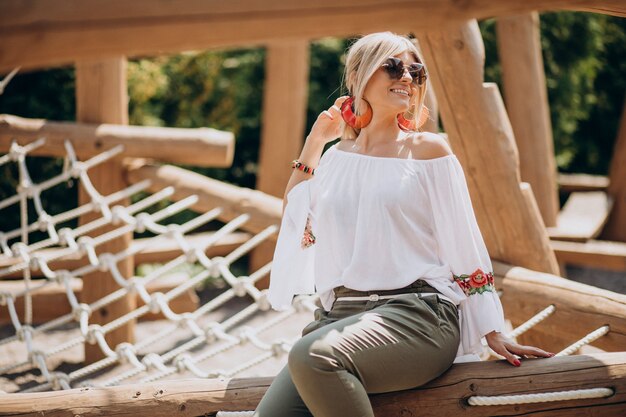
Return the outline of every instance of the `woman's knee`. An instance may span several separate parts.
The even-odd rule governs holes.
[[[337,356],[333,347],[323,338],[309,338],[305,337],[298,340],[291,349],[288,356],[288,365],[291,375],[296,375],[309,373],[313,370],[322,371],[335,371],[343,368],[342,360]]]

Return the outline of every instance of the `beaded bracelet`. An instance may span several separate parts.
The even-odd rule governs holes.
[[[296,159],[292,161],[292,168],[294,168],[302,171],[306,173],[311,173],[309,174],[314,175],[314,171],[316,170],[304,164],[300,161]]]

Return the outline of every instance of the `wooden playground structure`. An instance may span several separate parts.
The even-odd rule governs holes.
[[[150,2],[33,0],[25,7],[17,0],[0,2],[0,73],[68,65],[76,66],[76,123],[59,122],[0,115],[0,152],[6,153],[45,137],[47,143],[28,154],[65,157],[67,138],[82,161],[123,144],[124,152],[88,170],[94,187],[104,196],[149,179],[151,193],[173,185],[172,200],[180,201],[197,194],[190,208],[202,214],[219,208],[216,218],[226,223],[247,214],[240,232],[219,238],[204,252],[207,257],[225,257],[253,236],[280,222],[283,193],[290,173],[285,167],[301,150],[305,124],[309,67],[309,41],[322,36],[347,36],[384,30],[415,33],[432,81],[427,106],[442,119],[446,136],[465,171],[477,219],[495,268],[494,273],[507,318],[517,330],[517,341],[534,344],[563,354],[550,360],[529,360],[515,370],[497,360],[454,365],[445,375],[418,389],[372,397],[376,412],[380,416],[421,415],[521,415],[539,413],[546,416],[597,415],[618,416],[626,414],[626,296],[562,278],[566,263],[622,271],[626,280],[626,106],[623,113],[608,178],[557,176],[539,37],[538,12],[552,10],[588,11],[626,17],[626,3],[618,0],[434,1],[401,1],[388,5],[386,1],[298,3],[274,0],[261,3],[245,0],[235,4],[213,1]],[[229,168],[233,159],[235,137],[230,133],[207,128],[193,129],[128,126],[127,57],[263,44],[267,51],[260,157],[256,190],[226,184],[165,163]],[[271,382],[271,377],[225,380],[168,381],[41,393],[0,394],[0,415],[212,415],[225,411],[252,410]],[[506,102],[495,84],[483,82],[484,47],[476,19],[495,17]],[[89,304],[119,289],[119,284],[108,271],[95,271],[72,284],[82,303]],[[535,394],[594,389],[611,390],[597,397],[573,397],[555,402],[529,402],[519,399],[487,406],[479,404],[486,397]],[[182,253],[174,244],[149,248],[120,261],[116,267],[124,277],[132,277],[137,263],[171,260]],[[48,306],[35,312],[32,321],[45,321],[72,311],[63,288],[33,295],[33,304]],[[130,293],[105,309],[91,311],[88,323],[103,324],[135,310],[143,301]],[[264,268],[271,260],[276,236],[274,232],[251,252],[250,272]],[[129,232],[99,247],[100,252],[117,253],[142,244]],[[133,321],[106,334],[108,346],[135,342]],[[194,311],[199,305],[192,291],[185,291],[169,303],[176,312]],[[13,292],[22,286],[22,269],[0,276],[0,294]],[[74,270],[89,263],[84,259],[58,259],[46,266],[53,270]],[[98,344],[85,344],[85,361],[92,364],[105,356]],[[20,264],[20,257],[0,256],[0,270]],[[572,193],[562,211],[558,203],[559,187]],[[592,341],[596,351],[583,355],[567,356]],[[101,216],[96,209],[79,217],[81,226]],[[78,205],[89,204],[93,196],[81,188]],[[169,282],[148,290],[164,292],[181,282]],[[0,322],[9,322],[8,310],[0,304]],[[199,241],[214,239],[211,232],[190,237]],[[430,121],[425,130],[438,131],[439,127]],[[540,312],[533,328],[525,323]],[[129,205],[129,196],[118,200],[118,204]],[[16,310],[25,309],[18,299]]]

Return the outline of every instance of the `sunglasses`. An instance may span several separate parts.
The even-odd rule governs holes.
[[[408,67],[408,71],[412,78],[412,83],[420,86],[424,84],[427,78],[427,75],[425,67],[422,63],[413,63],[406,67],[401,59],[394,57],[390,57],[382,64],[391,79],[399,80],[403,77],[405,69]]]

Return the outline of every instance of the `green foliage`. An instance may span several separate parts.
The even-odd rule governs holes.
[[[129,109],[131,124],[191,128],[209,126],[216,129],[231,131],[235,134],[236,142],[233,166],[228,169],[185,167],[213,178],[251,188],[255,188],[260,130],[260,115],[264,74],[264,48],[239,50],[198,52],[129,62],[129,92],[131,99]]]

